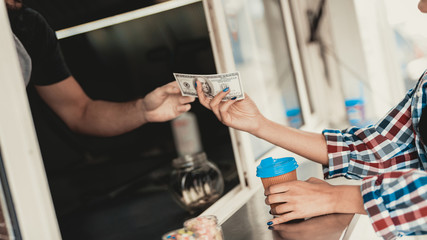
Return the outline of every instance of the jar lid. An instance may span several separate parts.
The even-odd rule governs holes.
[[[275,159],[275,158],[270,157],[268,158],[263,159],[257,167],[257,171],[256,176],[259,177],[264,178],[273,177],[288,173],[294,170],[298,167],[296,160],[292,157],[279,158]]]
[[[199,162],[205,160],[207,160],[207,156],[205,152],[200,152],[198,153],[185,155],[181,157],[173,159],[172,163],[173,167],[177,168],[184,167],[192,166],[194,163]]]

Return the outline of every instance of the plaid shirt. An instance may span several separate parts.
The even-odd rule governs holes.
[[[422,142],[419,134],[418,125],[422,110],[427,105],[427,75],[425,71],[415,88],[410,90],[399,104],[390,110],[387,115],[374,125],[363,128],[352,127],[343,131],[326,129],[322,132],[327,142],[329,165],[324,168],[325,178],[329,178],[341,176],[354,179],[363,179],[361,190],[365,208],[376,232],[385,239],[393,239],[403,235],[418,235],[427,234],[427,171],[426,147]]]

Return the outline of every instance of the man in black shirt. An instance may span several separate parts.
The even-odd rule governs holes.
[[[190,110],[190,103],[194,101],[193,97],[182,97],[175,81],[155,89],[143,98],[132,101],[120,103],[90,99],[70,73],[62,56],[55,33],[39,13],[22,5],[20,0],[6,0],[11,27],[16,39],[18,52],[20,43],[24,47],[31,60],[31,75],[29,83],[33,85],[40,96],[55,113],[75,132],[98,136],[115,136],[132,130],[148,122],[162,122],[170,120],[178,116],[182,113]],[[25,67],[25,62],[20,64]]]

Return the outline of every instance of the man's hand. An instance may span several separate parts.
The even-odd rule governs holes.
[[[196,99],[194,97],[182,96],[181,95],[177,82],[171,82],[163,86],[157,88],[145,96],[142,101],[142,105],[143,115],[146,122],[162,122],[174,119],[181,114],[190,110],[192,105],[188,104],[192,102]]]
[[[282,203],[271,210],[272,214],[280,216],[271,220],[271,225],[287,222],[291,220],[311,217],[334,213],[366,213],[363,206],[363,202],[360,190],[360,186],[334,186],[329,184],[322,180],[315,178],[311,178],[306,181],[294,181],[273,185],[265,190],[266,200],[266,204]]]
[[[45,86],[36,86],[37,91],[42,98],[61,119],[74,131],[84,134],[88,134],[98,136],[113,136],[125,133],[149,122],[158,122],[171,120],[184,112],[188,111],[191,107],[189,103],[195,100],[193,97],[182,97],[176,82],[172,82],[156,89],[148,94],[145,98],[126,102],[114,102],[99,100],[93,100],[89,98],[74,78],[71,76],[66,79],[57,83]]]

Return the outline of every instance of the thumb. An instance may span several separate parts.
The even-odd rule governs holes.
[[[170,83],[164,86],[164,89],[163,94],[165,95],[172,94],[176,94],[180,93],[180,90],[178,86],[177,82],[170,82]]]

